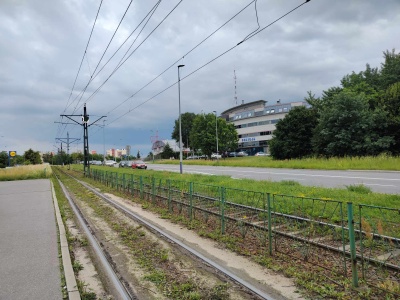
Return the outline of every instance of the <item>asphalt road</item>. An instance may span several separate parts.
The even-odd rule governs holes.
[[[303,185],[310,186],[344,188],[350,185],[357,185],[362,184],[368,187],[373,191],[378,193],[395,194],[400,194],[400,172],[386,171],[344,171],[292,169],[263,168],[243,167],[224,167],[192,165],[187,165],[183,164],[183,173],[194,173],[210,175],[226,175],[238,179],[245,178],[259,180],[268,180],[273,181],[292,180],[298,182]],[[155,170],[162,170],[175,172],[179,172],[179,165],[148,164],[148,169]]]
[[[50,180],[46,179],[11,181],[0,182],[0,299],[62,299],[60,269],[57,234]]]

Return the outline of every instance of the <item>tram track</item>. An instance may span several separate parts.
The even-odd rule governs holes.
[[[239,277],[221,265],[202,254],[195,249],[182,242],[153,224],[147,221],[139,215],[133,212],[123,205],[111,199],[86,183],[74,177],[70,174],[64,173],[73,179],[107,203],[118,210],[131,219],[140,224],[144,227],[155,233],[164,240],[183,249],[192,256],[201,261],[208,266],[224,277],[229,279],[237,285],[241,286],[242,290],[247,290],[249,294],[253,295],[251,299],[266,299],[268,300],[283,299],[282,297],[278,297],[260,289]],[[87,227],[87,222],[82,214],[76,206],[73,201],[68,195],[68,191],[62,183],[61,181],[60,184],[81,224],[85,228],[86,226],[85,233],[89,236],[93,236],[90,239],[90,243],[94,246],[95,250],[99,257],[103,257],[101,260],[113,286],[118,295],[122,299],[138,299],[115,268],[115,264],[109,261],[108,255],[104,251],[101,246],[101,242],[98,242],[93,235],[93,231]]]

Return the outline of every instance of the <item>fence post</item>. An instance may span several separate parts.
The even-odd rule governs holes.
[[[225,217],[224,212],[225,214],[225,188],[223,187],[221,187],[220,192],[220,201],[221,219],[221,234],[225,234]]]
[[[144,197],[143,182],[143,176],[140,176],[140,198],[143,199]]]
[[[350,253],[352,269],[352,279],[353,287],[358,287],[357,263],[356,252],[355,239],[354,224],[353,213],[353,209],[352,202],[347,202],[348,218],[349,237],[350,243]]]
[[[271,204],[270,193],[267,193],[267,202],[268,220],[268,231],[269,249],[269,254],[272,255],[272,228],[271,211]]]
[[[123,191],[125,194],[126,190],[126,177],[124,172],[123,174]]]
[[[189,185],[189,215],[190,221],[192,221],[193,207],[193,182],[190,182]]]
[[[133,176],[135,175],[131,174],[130,179],[130,190],[132,197],[134,194],[134,178]]]
[[[151,184],[152,182],[151,190],[151,192],[152,196],[151,194],[153,204],[155,204],[155,179],[153,176],[152,179]]]
[[[169,179],[167,180],[168,192],[168,209],[170,213],[172,211],[171,200],[171,180]]]

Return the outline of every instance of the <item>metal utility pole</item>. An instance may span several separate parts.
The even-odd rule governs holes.
[[[77,138],[70,138],[69,136],[69,132],[67,132],[66,145],[67,143],[67,156],[69,159],[69,152],[70,144],[81,139]],[[65,138],[57,138],[55,139],[61,141],[61,146],[63,141],[64,142],[65,142]]]
[[[95,124],[98,121],[107,116],[102,116],[92,123],[90,125],[88,124],[89,120],[89,115],[87,114],[86,103],[84,105],[84,111],[83,115],[61,115],[59,116],[64,116],[68,118],[74,122],[79,125],[82,125],[84,129],[84,137],[83,135],[84,141],[84,174],[85,176],[89,175],[90,170],[89,161],[89,150],[88,131],[88,127]],[[80,117],[78,116],[82,117],[82,123],[77,122],[77,121],[70,117]]]

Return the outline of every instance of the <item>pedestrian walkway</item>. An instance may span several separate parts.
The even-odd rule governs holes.
[[[57,231],[50,180],[46,179],[0,182],[0,300],[25,299],[62,299],[60,267],[58,249]]]

